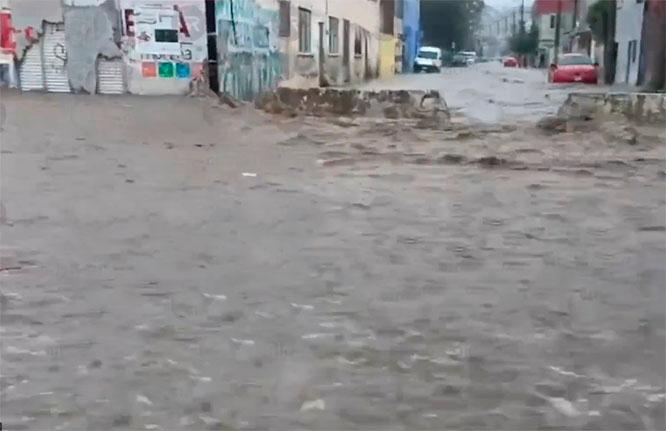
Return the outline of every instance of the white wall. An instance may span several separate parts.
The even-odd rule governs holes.
[[[616,66],[616,72],[615,83],[628,83],[634,86],[637,81],[640,52],[641,34],[643,19],[643,13],[644,3],[638,3],[634,0],[625,0],[617,3],[616,28],[616,34],[615,39],[618,44],[618,50]],[[629,56],[629,43],[636,40],[636,52],[632,60]]]
[[[366,67],[366,37],[367,47],[368,68],[375,73],[378,73],[379,44],[378,38],[380,25],[379,6],[379,0],[291,0],[291,26],[290,36],[283,46],[281,51],[287,53],[286,68],[286,74],[290,81],[287,85],[310,86],[317,86],[319,82],[319,23],[324,22],[324,63],[327,81],[332,85],[338,85],[344,82],[344,73],[342,64],[344,41],[343,20],[347,19],[350,23],[350,54],[351,82],[358,82],[363,80]],[[311,52],[307,55],[299,52],[298,26],[299,8],[304,8],[310,10],[312,14],[311,29]],[[339,54],[330,55],[328,43],[329,31],[329,17],[338,18],[339,22]],[[363,53],[360,57],[354,56],[354,39],[356,31],[365,30],[362,42]]]
[[[537,17],[537,21],[539,28],[539,37],[540,41],[554,41],[555,37],[555,27],[550,27],[551,20],[551,16],[555,18],[555,14],[545,14]]]

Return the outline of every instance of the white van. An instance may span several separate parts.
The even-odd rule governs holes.
[[[422,71],[431,72],[440,72],[442,65],[442,52],[441,48],[424,46],[425,47],[421,47],[415,60],[414,68],[414,72],[418,73]]]

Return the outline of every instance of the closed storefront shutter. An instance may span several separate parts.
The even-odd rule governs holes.
[[[43,54],[44,68],[44,74],[46,90],[50,92],[70,92],[70,88],[66,70],[66,61],[67,57],[65,45],[65,39],[64,24],[47,24],[45,29]]]
[[[20,85],[22,91],[39,90],[44,90],[42,62],[42,52],[41,41],[31,46],[26,53],[21,64],[19,73]]]
[[[98,76],[98,92],[101,94],[121,94],[125,92],[123,67],[123,63],[121,59],[109,60],[100,58],[98,62],[97,72]]]

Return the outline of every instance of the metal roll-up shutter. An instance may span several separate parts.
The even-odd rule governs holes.
[[[101,94],[122,94],[125,92],[124,73],[123,63],[121,59],[113,60],[108,60],[100,58],[98,62],[97,72],[98,78],[98,92]]]
[[[65,39],[64,24],[61,23],[57,24],[46,24],[44,37],[43,48],[44,77],[46,90],[50,92],[70,92],[70,88],[66,70],[66,63],[67,57]]]
[[[44,88],[42,62],[42,52],[41,41],[32,45],[25,54],[19,70],[20,86],[22,91],[39,90],[43,90]]]

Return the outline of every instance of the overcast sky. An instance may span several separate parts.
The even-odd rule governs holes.
[[[505,7],[518,6],[521,4],[521,0],[484,0],[485,4],[492,6],[496,8],[501,9]],[[526,6],[532,3],[532,0],[526,0],[525,2]]]

